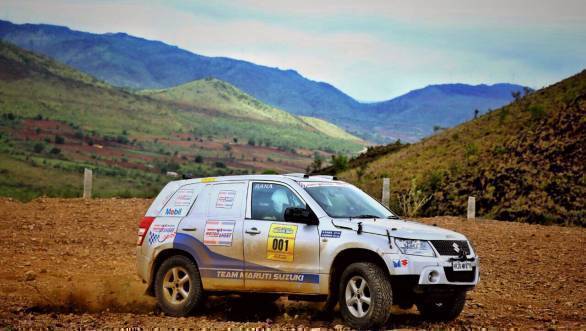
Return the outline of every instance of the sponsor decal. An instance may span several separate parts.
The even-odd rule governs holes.
[[[326,230],[322,230],[320,236],[323,238],[340,238],[341,234],[341,231]]]
[[[150,231],[148,239],[149,246],[155,243],[162,243],[166,241],[175,237],[175,226],[171,224],[155,224]]]
[[[305,283],[319,283],[319,275],[314,274],[289,273],[265,271],[249,271],[227,270],[212,270],[204,272],[204,276],[215,278],[232,279],[258,280],[269,281],[279,281]]]
[[[395,259],[397,260],[392,260],[393,266],[395,268],[406,268],[408,265],[408,260],[406,259]]]
[[[206,223],[204,233],[204,244],[210,246],[231,246],[233,239],[233,232],[236,221],[222,221],[208,220]]]
[[[338,186],[336,187],[345,186],[349,186],[349,185],[344,183],[330,182],[300,182],[301,187],[306,188],[316,187],[331,186]]]
[[[218,194],[216,202],[216,208],[230,209],[233,207],[236,196],[236,191],[230,190],[226,190],[222,191],[219,191]]]
[[[176,207],[190,207],[195,197],[194,190],[192,189],[181,189],[177,191],[174,203],[175,208]]]
[[[165,216],[181,216],[182,212],[182,208],[166,208],[165,211]]]
[[[274,223],[270,226],[267,243],[267,259],[272,260],[288,262],[293,262],[294,258],[294,253],[295,241],[297,229],[297,225],[287,225]]]
[[[272,190],[273,188],[273,184],[265,183],[255,183],[254,185],[254,189],[257,190]]]
[[[216,178],[210,177],[206,178],[202,178],[201,181],[203,183],[215,182],[216,180]]]

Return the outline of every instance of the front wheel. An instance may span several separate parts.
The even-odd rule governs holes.
[[[455,292],[435,297],[427,298],[422,300],[416,304],[418,309],[423,317],[426,319],[436,321],[450,321],[456,319],[462,311],[465,305],[466,295],[466,291],[457,291]]]
[[[163,262],[157,272],[155,282],[155,294],[159,305],[166,314],[173,316],[186,316],[197,306],[203,301],[203,288],[198,270],[194,262],[185,256],[177,255],[169,258]]]
[[[392,291],[389,276],[378,265],[368,262],[362,262],[349,265],[342,274],[340,286],[339,298],[340,310],[343,318],[352,328],[361,329],[370,329],[382,327],[386,322],[390,315],[390,310],[392,303]]]

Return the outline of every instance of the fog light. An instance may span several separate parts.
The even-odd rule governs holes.
[[[437,283],[439,280],[439,273],[436,271],[431,271],[428,276],[428,281],[431,283]]]

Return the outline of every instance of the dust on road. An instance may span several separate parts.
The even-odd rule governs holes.
[[[201,311],[188,318],[163,317],[156,309],[154,299],[144,295],[144,286],[135,274],[136,225],[151,201],[140,199],[101,199],[89,201],[78,199],[43,199],[23,203],[8,199],[0,199],[0,224],[4,234],[0,242],[0,326],[25,327],[45,326],[60,327],[119,327],[146,326],[231,328],[254,327],[341,327],[343,323],[338,313],[333,316],[320,316],[320,303],[297,302],[281,299],[276,303],[252,303],[236,296],[211,298]],[[481,284],[470,294],[465,308],[458,320],[445,324],[432,324],[421,320],[415,308],[408,310],[395,309],[388,328],[403,327],[411,328],[492,326],[503,327],[562,327],[586,329],[586,281],[583,274],[586,269],[586,229],[543,226],[485,220],[472,222],[452,217],[435,217],[421,221],[462,232],[473,242],[481,261]]]

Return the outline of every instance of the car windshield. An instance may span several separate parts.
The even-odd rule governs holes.
[[[330,217],[337,218],[399,218],[392,213],[378,202],[367,194],[353,186],[349,185],[334,183],[305,182],[301,184],[309,194],[324,210]]]

